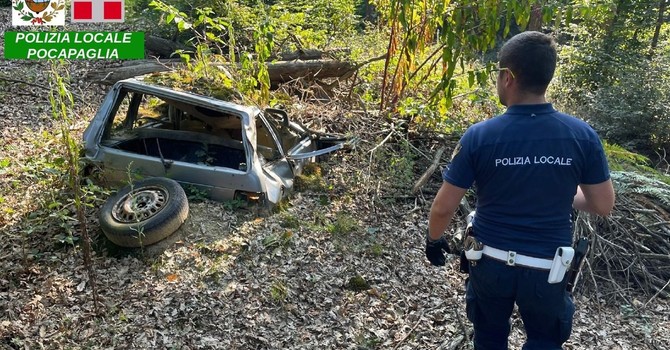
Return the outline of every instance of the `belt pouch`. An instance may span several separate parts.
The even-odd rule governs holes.
[[[469,273],[469,264],[470,266],[468,259],[466,258],[465,251],[463,250],[461,250],[460,255],[460,272],[465,273]]]

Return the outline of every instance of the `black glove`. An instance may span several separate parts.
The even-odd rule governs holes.
[[[447,241],[444,235],[439,239],[434,241],[430,239],[429,235],[427,233],[426,238],[426,244],[425,253],[428,260],[435,266],[444,266],[446,260],[445,256],[443,252],[449,253],[451,252]]]

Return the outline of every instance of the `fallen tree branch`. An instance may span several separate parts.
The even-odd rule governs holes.
[[[283,61],[300,60],[319,60],[328,58],[333,59],[342,54],[348,54],[352,51],[347,48],[342,48],[338,49],[326,50],[325,51],[313,49],[302,49],[291,52],[283,52],[276,55],[271,56],[269,60],[279,60]]]
[[[434,158],[432,163],[415,184],[412,189],[412,193],[417,193],[425,184],[433,173],[437,168],[439,164],[442,155],[446,149],[446,146],[441,146],[437,151]]]
[[[664,292],[665,288],[667,288],[670,283],[670,279],[669,279],[662,288],[657,291],[657,293],[652,296],[643,306],[644,307],[645,307],[653,300],[659,295]]]
[[[421,318],[423,318],[423,312],[421,312],[421,313],[418,318],[418,319],[413,326],[404,337],[397,342],[393,349],[395,350],[396,349],[409,337],[418,326],[420,324],[425,321]]]
[[[474,332],[473,329],[468,329],[468,331],[464,334],[459,335],[459,336],[452,340],[448,340],[442,343],[437,349],[438,350],[454,350],[459,348],[463,342],[470,338]]]
[[[146,74],[158,72],[162,72],[174,69],[179,63],[166,63],[158,61],[150,62],[138,63],[134,65],[117,67],[90,72],[86,75],[86,79],[98,83],[108,85],[112,85],[118,81]]]
[[[271,83],[274,86],[281,83],[285,83],[300,78],[306,78],[310,80],[315,80],[327,78],[345,78],[348,74],[352,73],[355,67],[352,63],[332,60],[314,60],[310,61],[280,61],[265,63]],[[121,66],[90,72],[86,75],[86,79],[94,82],[111,85],[121,80],[155,72],[161,72],[179,68],[182,64],[178,61],[173,60],[165,61],[151,61],[145,60],[129,66]],[[219,66],[223,67],[230,66],[229,64],[213,64],[213,66]]]
[[[355,66],[355,70],[357,70],[366,65],[373,62],[383,60],[387,58],[388,54],[382,54],[382,55],[375,57],[369,59],[356,64]]]
[[[670,208],[670,186],[654,179],[638,173],[612,172],[612,176],[618,185],[616,205],[611,215],[605,218],[579,213],[575,225],[575,232],[581,236],[588,236],[592,243],[585,276],[590,277],[583,280],[586,288],[599,295],[609,295],[630,304],[631,295],[641,292],[645,295],[653,295],[652,299],[659,297],[668,298],[670,294],[667,290],[670,277],[670,245],[666,231],[668,219],[666,214]]]

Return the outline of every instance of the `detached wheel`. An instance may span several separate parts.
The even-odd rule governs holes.
[[[141,180],[123,188],[115,195],[109,198],[101,208],[99,218],[101,228],[107,238],[112,242],[123,247],[139,247],[153,244],[171,235],[181,226],[187,217],[189,209],[186,195],[183,189],[176,181],[165,178],[156,177]]]

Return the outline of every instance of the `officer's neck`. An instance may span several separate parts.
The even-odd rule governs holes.
[[[501,101],[505,106],[510,107],[516,105],[521,105],[542,104],[547,103],[544,91],[541,93],[536,93],[524,90],[519,87],[515,80],[510,84],[503,89],[502,94],[504,94],[504,101]]]
[[[509,107],[516,105],[522,105],[541,104],[548,103],[546,99],[545,94],[520,93],[519,93],[515,94],[511,94],[511,96],[508,96],[506,105]]]

